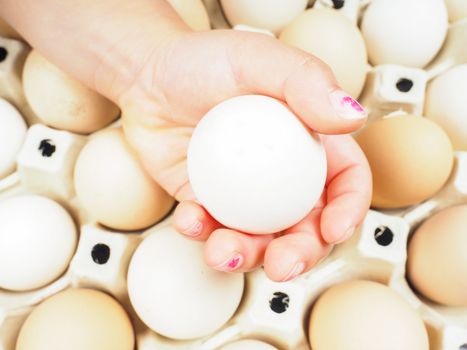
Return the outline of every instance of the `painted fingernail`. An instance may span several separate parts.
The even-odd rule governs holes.
[[[304,270],[305,268],[305,264],[302,262],[298,262],[300,263],[295,264],[291,271],[289,273],[283,280],[283,282],[286,282],[291,280],[295,278],[301,274]]]
[[[363,107],[354,99],[342,90],[334,90],[329,96],[331,104],[340,118],[350,120],[356,120],[363,119],[367,117],[367,113]]]
[[[187,228],[182,230],[182,232],[186,235],[193,237],[199,236],[201,233],[203,228],[203,224],[199,221],[195,221],[190,225],[187,226]]]
[[[350,228],[346,230],[344,234],[335,242],[335,244],[339,244],[344,242],[348,240],[353,234],[355,230],[355,227],[350,227]]]
[[[235,253],[231,256],[225,261],[215,267],[215,269],[228,272],[229,271],[233,271],[239,268],[242,264],[244,259],[242,254],[238,253]]]

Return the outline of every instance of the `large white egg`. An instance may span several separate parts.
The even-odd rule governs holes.
[[[222,9],[230,24],[233,26],[241,24],[268,30],[276,34],[280,33],[283,28],[298,15],[305,10],[309,0],[221,0]]]
[[[276,350],[278,349],[268,344],[261,341],[253,340],[241,340],[226,345],[221,348],[220,350]]]
[[[244,274],[230,274],[213,270],[205,264],[203,258],[203,243],[189,240],[177,233],[170,225],[166,227],[155,229],[139,246],[135,252],[130,264],[128,274],[128,289],[131,302],[137,314],[146,325],[156,332],[167,337],[177,339],[189,339],[205,336],[221,328],[232,316],[236,310],[242,298],[244,283]]]
[[[292,226],[302,219],[310,212],[322,193],[326,176],[326,158],[324,150],[316,135],[304,127],[286,105],[270,97],[255,95],[233,97],[218,105],[208,112],[194,130],[188,151],[188,171],[191,184],[196,197],[212,216],[225,226],[249,233],[262,234],[277,232]]]
[[[467,151],[467,64],[463,64],[452,68],[434,79],[428,86],[425,102],[425,115],[430,119],[442,127],[453,143],[454,149],[459,150]]]
[[[92,217],[102,224],[117,230],[138,230],[146,228],[154,224],[165,216],[170,210],[174,203],[174,199],[152,179],[142,166],[137,157],[126,141],[122,129],[109,129],[94,135],[81,151],[76,163],[74,173],[74,181],[76,192],[80,202]]]
[[[27,126],[24,120],[20,114],[10,103],[5,100],[0,98],[0,178],[4,177],[14,171],[16,161],[16,157],[20,150],[26,136]]]
[[[467,17],[467,1],[465,0],[445,0],[448,11],[449,19],[452,23],[456,21]]]
[[[0,288],[18,291],[30,290],[44,286],[50,283],[60,276],[66,269],[75,250],[77,241],[77,233],[75,225],[67,211],[55,202],[45,197],[34,195],[23,195],[12,197],[0,202]]]
[[[303,50],[316,56],[330,66],[338,82],[345,91],[355,98],[358,98],[363,88],[365,82],[368,69],[367,64],[367,55],[364,40],[357,26],[344,15],[338,11],[332,9],[322,8],[313,8],[306,11],[293,20],[283,31],[280,36],[280,40],[285,43]]]
[[[373,0],[367,9],[362,20],[362,33],[365,39],[370,61],[373,65],[384,64],[397,64],[422,68],[432,60],[441,47],[446,36],[448,25],[448,19],[446,6],[443,0]]]

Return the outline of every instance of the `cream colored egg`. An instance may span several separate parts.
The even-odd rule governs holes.
[[[69,289],[51,297],[36,307],[26,320],[20,331],[15,350],[133,350],[135,341],[134,332],[129,318],[125,311],[119,303],[109,296],[101,292],[88,289]]]
[[[316,56],[322,60],[330,66],[342,88],[355,98],[359,96],[365,82],[367,70],[367,54],[363,38],[355,24],[342,14],[337,11],[330,9],[309,9],[292,21],[283,31],[280,36],[280,40],[292,46],[299,48]]]
[[[446,36],[448,25],[447,9],[443,0],[373,0],[363,15],[361,30],[367,46],[370,62],[375,65],[384,64],[396,64],[420,68],[428,64],[434,57],[441,47]]]
[[[57,203],[45,197],[34,195],[22,195],[5,199],[0,202],[0,288],[17,291],[25,291],[42,287],[52,282],[65,272],[76,248],[77,240],[77,231],[73,220],[66,210]]]
[[[430,119],[442,127],[448,135],[453,143],[454,149],[459,150],[467,151],[467,64],[454,67],[437,77],[429,83],[425,99],[425,115]]]
[[[201,0],[168,0],[168,1],[176,11],[179,15],[192,30],[199,31],[205,31],[210,30],[210,23],[208,14],[204,5]]]
[[[26,98],[33,111],[44,123],[52,127],[78,133],[87,134],[102,128],[117,118],[120,112],[118,107],[110,101],[62,71],[43,57],[43,56],[34,50],[27,56],[23,71],[23,85]]]
[[[335,350],[339,349],[354,350],[429,350],[427,331],[421,318],[401,296],[387,286],[378,283],[367,281],[350,281],[333,286],[322,294],[312,309],[309,327],[310,344],[313,350]]]
[[[467,205],[460,205],[443,210],[426,220],[416,231],[409,245],[407,270],[409,278],[416,290],[426,297],[438,303],[450,306],[458,306],[467,307],[467,285],[465,281],[467,274],[467,257],[465,253],[465,247],[467,247]]]
[[[445,132],[437,125],[426,118],[408,115],[401,115],[387,117],[376,121],[370,124],[355,137],[366,156],[371,167],[373,178],[373,191],[372,206],[378,208],[400,208],[421,202],[429,198],[442,188],[450,175],[453,165],[453,151],[451,143]]]
[[[121,129],[110,129],[95,135],[83,148],[76,163],[74,174],[74,182],[77,195],[84,208],[99,222],[111,228],[121,230],[136,230],[145,228],[157,222],[167,214],[174,204],[174,199],[167,194],[150,176],[144,169],[128,144]]]
[[[202,337],[219,330],[232,316],[236,310],[241,300],[244,286],[244,276],[240,273],[230,274],[217,271],[207,266],[203,259],[203,243],[190,240],[184,237],[177,232],[170,226],[154,229],[150,235],[145,238],[133,255],[128,272],[128,289],[131,302],[137,314],[146,325],[157,333],[170,338],[179,339],[188,339]]]
[[[463,0],[445,0],[448,12],[450,22],[454,22],[456,21],[467,17],[467,1]]]
[[[16,109],[15,107],[5,100],[0,98],[0,179],[10,174],[14,171],[16,164],[16,158],[21,148],[26,137],[27,127],[26,123],[20,113]]]
[[[268,30],[278,35],[286,25],[305,10],[309,0],[221,0],[222,9],[229,22],[232,26],[241,25],[245,25]]]
[[[226,345],[219,349],[222,350],[276,350],[278,349],[268,344],[261,341],[253,340],[241,340]]]

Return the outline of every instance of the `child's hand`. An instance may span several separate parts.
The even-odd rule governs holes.
[[[363,218],[369,206],[371,194],[371,174],[364,155],[349,135],[322,136],[327,155],[328,173],[325,191],[320,201],[306,219],[282,233],[274,235],[251,235],[224,228],[217,222],[196,202],[188,180],[186,165],[186,153],[192,130],[207,111],[224,100],[237,95],[254,94],[267,95],[284,101],[311,129],[324,134],[338,134],[351,132],[364,124],[367,115],[355,102],[339,90],[331,70],[320,61],[304,52],[283,46],[280,42],[265,35],[230,31],[213,31],[200,33],[183,32],[159,46],[139,70],[132,84],[120,92],[117,99],[123,113],[124,129],[128,139],[137,151],[147,170],[168,192],[181,202],[175,213],[174,224],[179,231],[192,239],[206,241],[205,260],[210,266],[223,271],[248,271],[262,264],[269,277],[277,281],[288,280],[307,270],[328,254],[332,245],[348,238]]]

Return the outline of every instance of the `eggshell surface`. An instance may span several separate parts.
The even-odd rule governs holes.
[[[201,0],[167,0],[184,21],[192,30],[199,31],[205,31],[210,30],[210,23],[208,14],[204,5]]]
[[[55,202],[45,197],[34,195],[23,195],[9,198],[0,202],[0,288],[17,291],[29,290],[45,286],[60,276],[66,269],[76,248],[77,240],[77,231],[74,223],[68,212]]]
[[[276,350],[278,349],[266,343],[260,341],[254,340],[243,340],[235,342],[226,345],[219,349],[222,350]]]
[[[284,29],[279,38],[284,43],[303,50],[316,56],[329,65],[335,75],[338,82],[345,91],[355,98],[359,96],[363,88],[365,82],[367,70],[367,54],[363,38],[355,24],[342,14],[334,10],[321,8],[323,9],[309,9],[295,19]]]
[[[426,66],[434,57],[441,47],[446,36],[448,25],[448,19],[446,6],[443,0],[372,0],[363,16],[361,27],[362,33],[366,43],[370,61],[373,65],[386,64],[396,64],[419,68]]]
[[[16,346],[16,350],[105,350],[134,350],[134,334],[130,320],[124,309],[113,298],[99,291],[87,289],[69,289],[51,297],[35,308],[26,320],[20,332]]]
[[[428,86],[425,102],[425,115],[430,119],[442,127],[448,135],[453,143],[454,149],[458,150],[467,151],[467,64],[463,64],[452,68],[446,72],[436,77]]]
[[[383,350],[429,350],[427,331],[421,318],[401,296],[391,289],[381,284],[373,282],[360,280],[341,283],[330,288],[322,294],[312,309],[309,327],[310,344],[313,350],[334,350],[338,349],[355,350],[372,350],[376,349]]]
[[[308,0],[221,0],[222,9],[229,22],[232,26],[241,25],[247,25],[261,29],[265,29],[277,34],[291,21],[297,16],[304,11],[308,3]]]
[[[417,290],[426,297],[438,303],[450,306],[458,306],[467,307],[467,284],[463,282],[467,274],[467,258],[465,254],[465,248],[467,244],[467,204],[444,209],[426,220],[416,231],[409,245],[407,270],[409,279]]]
[[[150,328],[161,335],[175,339],[190,339],[205,336],[221,328],[232,316],[238,307],[243,293],[244,281],[243,273],[229,274],[217,271],[207,266],[203,260],[203,243],[187,240],[169,226],[164,228],[154,229],[150,235],[146,237],[135,252],[130,264],[128,274],[128,289],[131,302],[136,312],[143,322]]]
[[[249,95],[232,98],[221,103],[208,112],[194,130],[189,146],[187,159],[189,179],[196,197],[215,219],[226,226],[249,233],[262,234],[277,232],[289,227],[300,221],[310,212],[322,193],[326,176],[326,157],[323,146],[315,135],[304,127],[294,114],[282,103],[269,97],[256,95]]]
[[[372,206],[378,208],[400,208],[418,203],[429,198],[442,188],[449,177],[453,166],[453,150],[450,140],[443,130],[433,122],[425,118],[409,115],[399,115],[383,118],[370,124],[358,134],[355,138],[368,159],[373,174],[373,191]]]
[[[26,136],[27,126],[24,120],[20,114],[10,103],[5,100],[0,98],[0,179],[8,175],[14,171],[16,164],[16,157],[20,150]]]
[[[118,107],[110,101],[87,87],[77,80],[66,74],[33,49],[26,60],[23,71],[23,87],[26,98],[34,113],[48,126],[77,133],[87,134],[102,128],[117,118],[120,112]]]

